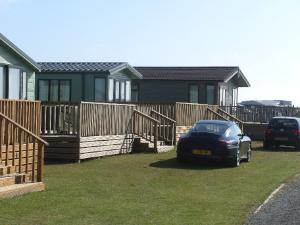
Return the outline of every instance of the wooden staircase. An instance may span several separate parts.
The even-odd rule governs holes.
[[[133,152],[136,153],[146,152],[155,153],[159,153],[166,152],[170,151],[174,149],[174,145],[168,145],[163,141],[159,141],[158,140],[156,149],[155,150],[154,144],[146,140],[139,137],[135,137],[133,143]]]
[[[48,144],[39,137],[1,113],[0,114],[0,198],[12,197],[31,192],[40,191],[44,189],[43,178],[43,163],[44,145]]]
[[[129,148],[134,153],[143,152],[147,152],[158,153],[170,151],[174,148],[176,141],[175,142],[176,125],[176,121],[172,120],[172,119],[153,110],[150,113],[150,115],[145,114],[137,110],[134,110],[132,117],[127,128],[125,141],[124,141],[122,149],[124,149],[124,153],[129,152]]]

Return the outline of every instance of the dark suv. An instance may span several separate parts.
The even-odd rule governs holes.
[[[281,145],[289,146],[293,146],[300,150],[300,118],[292,117],[274,117],[269,123],[265,133],[264,147],[269,148],[273,146],[278,147]]]

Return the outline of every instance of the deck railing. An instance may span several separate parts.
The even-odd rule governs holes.
[[[154,110],[151,110],[150,115],[150,116],[158,121],[159,121],[158,128],[158,139],[166,142],[171,145],[174,145],[176,141],[176,121]]]
[[[57,103],[53,102],[49,103],[44,101],[41,106],[41,135],[78,135],[79,133],[80,121],[79,123],[80,116],[79,118],[80,112],[80,103]]]
[[[0,112],[20,125],[36,135],[40,135],[40,125],[41,121],[40,112],[41,103],[38,101],[30,101],[16,100],[12,100],[0,99]]]
[[[135,105],[125,104],[98,103],[82,102],[80,106],[80,134],[82,137],[93,136],[116,135],[122,135],[126,133],[126,129],[132,115]]]
[[[21,174],[25,173],[29,179],[30,178],[32,182],[42,182],[43,180],[44,149],[44,145],[47,145],[47,143],[35,134],[30,131],[14,121],[4,114],[0,113],[0,164],[4,164],[6,166],[14,166],[17,172]]]

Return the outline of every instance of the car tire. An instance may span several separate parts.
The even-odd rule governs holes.
[[[240,156],[240,152],[238,148],[236,151],[236,155],[232,158],[231,158],[229,163],[230,167],[239,167],[240,165],[240,160],[241,162]]]
[[[264,141],[263,144],[263,148],[267,150],[269,150],[271,147],[270,143],[266,141]]]
[[[247,155],[246,162],[250,162],[251,160],[251,156],[252,152],[250,148],[247,153]]]
[[[300,151],[300,143],[298,143],[295,147],[297,148],[295,149]]]

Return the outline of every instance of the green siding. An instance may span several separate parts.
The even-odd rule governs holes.
[[[27,86],[28,85],[27,91],[27,95],[29,100],[34,100],[35,98],[35,73],[34,71],[23,58],[18,55],[11,50],[4,46],[0,43],[0,64],[16,66],[27,72],[28,80]]]

